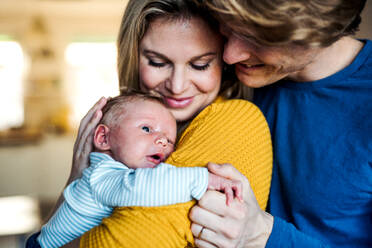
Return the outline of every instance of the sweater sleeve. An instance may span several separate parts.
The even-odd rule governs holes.
[[[90,181],[92,192],[96,200],[104,205],[113,207],[120,206],[158,206],[167,205],[185,202],[195,199],[200,199],[207,189],[208,183],[208,172],[206,168],[195,167],[179,168],[163,163],[154,168],[145,168],[131,169],[125,168],[121,169],[117,167],[101,166],[92,172]]]
[[[193,166],[206,166],[208,162],[212,162],[220,164],[227,163],[231,164],[247,177],[258,202],[261,208],[265,209],[267,204],[270,186],[272,171],[272,149],[270,131],[266,121],[262,113],[255,105],[248,101],[236,100],[219,101],[208,106],[191,122],[180,138],[175,152],[173,152],[166,162],[178,167]]]
[[[288,248],[328,248],[330,247],[319,240],[311,237],[299,231],[293,224],[289,223],[278,217],[274,217],[274,223],[273,227],[272,232],[266,245],[266,248],[281,248],[279,247]]]

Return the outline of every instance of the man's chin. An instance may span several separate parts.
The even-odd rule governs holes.
[[[241,83],[242,83],[246,86],[252,88],[260,88],[274,83],[278,81],[275,81],[268,79],[270,78],[260,77],[250,76],[244,75],[237,75],[238,78]]]

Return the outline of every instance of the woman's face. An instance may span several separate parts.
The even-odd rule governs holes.
[[[159,93],[163,98],[167,106],[175,117],[177,121],[185,121],[190,119],[215,99],[220,89],[222,68],[222,49],[223,45],[221,36],[217,32],[213,32],[205,22],[199,18],[192,18],[188,20],[170,20],[162,18],[157,18],[149,26],[143,38],[140,43],[139,56],[140,54],[139,67],[140,87],[145,90],[153,90]]]

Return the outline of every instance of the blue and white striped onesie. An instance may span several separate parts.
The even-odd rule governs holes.
[[[38,238],[41,247],[59,247],[79,237],[84,233],[94,227],[100,224],[103,218],[110,216],[114,207],[123,206],[145,206],[150,207],[167,205],[186,202],[194,198],[199,200],[206,190],[208,185],[208,172],[206,168],[200,167],[175,167],[171,165],[163,163],[159,164],[156,168],[144,168],[130,169],[123,164],[114,160],[108,155],[101,153],[94,152],[90,154],[90,167],[86,168],[83,172],[82,178],[75,180],[65,189],[64,194],[65,200],[57,211],[48,223],[42,227],[41,232]]]

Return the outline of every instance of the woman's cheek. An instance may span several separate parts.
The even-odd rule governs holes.
[[[159,83],[160,82],[159,77],[159,71],[156,70],[158,69],[153,69],[148,66],[141,66],[140,68],[139,75],[141,86],[143,86],[148,89],[154,89]]]
[[[214,70],[210,70],[209,73],[205,73],[204,75],[199,78],[200,84],[199,89],[203,91],[203,92],[207,92],[218,91],[220,87],[221,79],[221,70],[215,69]]]

